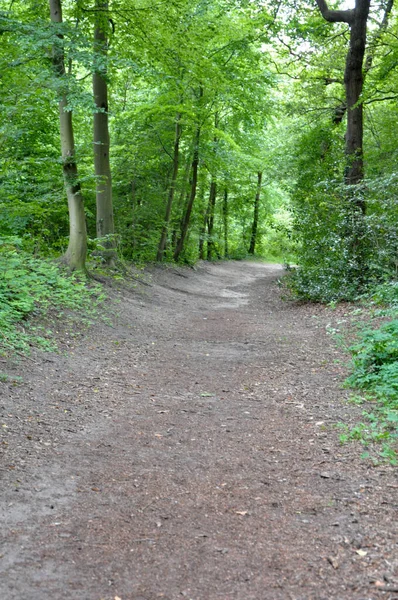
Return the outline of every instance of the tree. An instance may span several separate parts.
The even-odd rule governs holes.
[[[53,47],[53,61],[54,71],[59,81],[59,117],[63,173],[68,203],[70,232],[69,243],[64,259],[71,269],[84,270],[87,250],[87,238],[84,208],[75,155],[75,148],[72,115],[72,111],[68,105],[68,78],[65,68],[65,60],[63,44],[62,24],[62,11],[61,0],[49,0],[51,22],[55,25],[54,29],[56,35]]]
[[[95,5],[94,48],[93,97],[94,95],[95,109],[93,118],[94,124],[94,161],[96,180],[96,232],[98,238],[108,238],[103,245],[110,250],[114,245],[113,240],[108,237],[114,235],[114,222],[112,196],[112,183],[110,163],[110,143],[108,119],[108,112],[107,55],[108,38],[107,33],[109,25],[108,2],[103,0],[96,0]],[[113,252],[104,257],[110,260]]]
[[[181,113],[177,113],[176,117],[175,132],[172,175],[170,185],[166,207],[166,211],[157,253],[157,261],[162,261],[164,257],[171,213],[174,197],[177,180],[179,165],[179,148],[182,128],[181,125]]]
[[[181,230],[178,239],[174,253],[174,260],[177,261],[181,255],[188,230],[193,207],[196,196],[197,189],[199,162],[199,147],[201,136],[201,124],[199,120],[197,124],[194,140],[194,149],[191,169],[192,175],[190,194],[181,226]],[[199,104],[203,97],[203,87],[200,85],[198,96]]]
[[[256,246],[258,225],[259,209],[262,182],[263,172],[259,171],[257,175],[257,187],[254,204],[253,213],[253,219],[250,239],[249,254],[254,255]]]
[[[347,126],[345,147],[347,158],[347,164],[345,176],[346,183],[350,185],[357,184],[362,180],[364,175],[363,164],[363,105],[361,99],[361,95],[363,88],[363,71],[366,43],[367,23],[370,5],[370,0],[356,0],[354,10],[330,10],[325,0],[316,0],[321,13],[325,20],[332,23],[341,22],[347,23],[350,28],[350,35],[349,48],[346,59],[344,79],[347,113]],[[365,202],[360,199],[359,204],[360,209],[365,212]]]

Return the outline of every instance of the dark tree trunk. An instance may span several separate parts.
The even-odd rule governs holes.
[[[261,193],[262,177],[263,173],[258,171],[257,178],[257,187],[254,205],[253,214],[253,218],[249,250],[249,254],[254,255],[257,239],[258,222],[259,210],[260,199]]]
[[[207,228],[208,216],[209,203],[207,200],[206,206],[203,212],[203,218],[202,225],[199,236],[199,259],[204,261],[205,255],[205,244],[206,232]],[[205,187],[203,183],[201,190],[201,201],[200,205],[203,206],[204,204]]]
[[[370,5],[370,0],[356,0],[355,9],[351,10],[329,10],[325,0],[316,0],[323,17],[330,22],[346,22],[350,28],[350,44],[346,59],[346,64],[344,78],[347,115],[346,148],[347,164],[345,175],[345,180],[348,185],[358,184],[364,177],[363,162],[363,108],[360,98],[362,92],[364,76],[364,60],[366,43],[367,23]],[[358,205],[362,212],[365,212],[365,203],[360,201]]]
[[[224,191],[223,204],[223,218],[224,240],[224,257],[227,258],[229,254],[228,243],[228,190],[226,187]]]
[[[179,113],[176,117],[173,162],[173,167],[171,180],[166,209],[165,216],[160,239],[157,254],[157,261],[162,261],[164,257],[171,212],[173,203],[179,166],[179,147],[181,135],[181,114]]]
[[[199,159],[199,146],[201,130],[199,125],[196,130],[194,151],[192,163],[192,180],[190,194],[189,198],[183,218],[180,235],[176,245],[176,248],[174,254],[174,261],[178,260],[183,249],[190,221],[190,219],[196,195],[198,175]]]
[[[207,247],[207,259],[208,261],[212,260],[212,255],[214,247],[214,243],[212,239],[213,230],[214,226],[214,217],[215,207],[217,192],[217,183],[214,178],[211,182],[209,198],[208,212],[207,227],[208,234]]]
[[[365,53],[367,22],[369,12],[370,0],[356,0],[355,17],[350,29],[350,45],[346,60],[344,79],[346,96],[347,110],[346,152],[348,160],[346,172],[346,183],[349,185],[358,184],[364,177],[363,165],[363,105],[360,101],[363,85],[363,66]],[[365,205],[360,207],[364,211]]]
[[[98,56],[102,56],[101,67],[96,67],[93,74],[93,94],[96,109],[94,113],[94,161],[96,180],[96,232],[98,239],[114,235],[114,221],[112,195],[112,185],[110,163],[110,145],[108,115],[108,91],[106,66],[108,41],[106,32],[109,25],[108,18],[108,2],[103,0],[96,0],[95,6],[96,10],[94,36],[94,49]],[[108,250],[103,256],[108,260],[112,260],[114,241],[109,239],[105,245]]]

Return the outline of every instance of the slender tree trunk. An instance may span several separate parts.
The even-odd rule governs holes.
[[[212,179],[210,188],[209,201],[209,205],[207,225],[208,234],[207,249],[207,259],[208,261],[212,260],[212,252],[214,248],[214,244],[211,238],[213,233],[214,223],[214,217],[215,205],[217,193],[217,183],[215,179]]]
[[[178,198],[176,205],[176,216],[174,220],[173,225],[171,240],[171,247],[175,250],[178,237],[178,232],[181,230],[183,218],[189,199],[189,193],[187,196],[187,190],[190,190],[190,175],[192,164],[192,155],[190,151],[189,153],[186,162],[181,184],[180,190]]]
[[[224,191],[223,204],[223,218],[224,240],[224,257],[227,258],[229,254],[228,241],[228,190],[226,187]]]
[[[205,208],[203,214],[203,218],[202,225],[199,236],[199,259],[204,261],[205,255],[205,243],[207,227],[208,223],[209,211],[209,200],[208,200]],[[205,187],[203,184],[202,189],[202,200],[201,204],[203,207],[203,203],[205,192]]]
[[[75,156],[74,134],[73,130],[72,111],[68,109],[68,92],[66,79],[65,60],[63,46],[63,36],[58,34],[58,42],[53,45],[53,62],[54,70],[61,83],[61,98],[59,102],[59,112],[60,132],[63,173],[68,203],[69,217],[69,242],[67,250],[64,256],[65,261],[71,269],[84,270],[87,251],[87,237],[84,207]],[[62,9],[61,0],[49,0],[50,18],[53,23],[62,23]]]
[[[157,261],[162,261],[164,257],[171,212],[173,203],[179,167],[179,147],[181,135],[181,115],[179,112],[176,117],[175,132],[172,175],[166,208],[165,216],[160,239],[157,254]]]
[[[258,178],[257,183],[257,187],[254,205],[253,218],[251,237],[250,241],[249,254],[253,255],[255,253],[255,249],[257,240],[258,220],[259,212],[259,208],[261,192],[262,178],[263,173],[258,171],[257,178]]]
[[[95,0],[96,11],[94,35],[94,49],[97,55],[101,57],[102,63],[100,67],[96,67],[93,74],[93,94],[96,109],[94,113],[94,161],[96,180],[96,232],[98,239],[114,235],[114,221],[112,197],[112,184],[110,162],[110,143],[108,117],[108,98],[107,71],[106,67],[108,42],[107,38],[108,18],[108,2],[103,0]],[[114,240],[109,240],[104,246],[109,249],[114,248]],[[112,251],[104,256],[108,260],[112,259]]]
[[[208,213],[208,202],[206,202],[206,206],[204,208],[205,185],[206,181],[202,182],[200,197],[200,201],[199,203],[201,207],[203,207],[202,215],[203,219],[202,221],[202,225],[199,236],[199,259],[204,261],[204,246],[206,234],[207,221]]]
[[[174,254],[174,261],[178,260],[183,249],[190,221],[190,219],[196,195],[198,175],[199,159],[199,146],[201,130],[199,125],[196,131],[193,159],[192,162],[192,178],[191,189],[189,199],[183,219],[181,229],[180,236],[178,240]]]

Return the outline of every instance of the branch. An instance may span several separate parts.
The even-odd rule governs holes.
[[[387,96],[370,99],[364,101],[363,104],[367,105],[376,102],[381,102],[391,100],[396,100],[398,97],[398,95],[395,95],[391,96]]]
[[[382,21],[380,24],[378,29],[375,34],[373,40],[373,47],[369,51],[365,61],[364,70],[366,74],[371,69],[377,45],[388,26],[389,18],[394,4],[394,0],[388,0],[385,9]]]
[[[316,0],[319,9],[324,19],[329,22],[333,23],[340,22],[344,22],[350,24],[354,23],[355,14],[355,10],[330,10],[325,0]]]
[[[169,156],[172,161],[173,159],[173,157],[168,151],[163,143],[161,138],[158,132],[155,127],[151,124],[149,124],[149,127],[151,127],[156,135],[161,146],[165,153]]]

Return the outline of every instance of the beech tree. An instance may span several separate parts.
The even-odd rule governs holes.
[[[114,223],[112,193],[112,182],[110,162],[110,142],[108,118],[109,107],[108,102],[107,63],[108,30],[110,26],[109,17],[108,2],[103,0],[95,0],[94,50],[93,93],[95,105],[95,109],[93,117],[94,127],[94,161],[96,180],[96,231],[98,239],[114,235]],[[113,240],[108,238],[104,245],[108,248],[113,248]],[[111,258],[111,254],[107,258]]]
[[[83,201],[75,156],[75,149],[72,111],[68,104],[68,86],[63,45],[63,35],[60,28],[55,28],[56,40],[53,45],[53,62],[55,74],[59,80],[59,117],[63,173],[68,203],[69,215],[69,243],[64,258],[70,269],[84,269],[85,265],[87,249],[87,239],[85,215]],[[62,25],[62,9],[61,0],[49,0],[50,13],[52,24]]]

